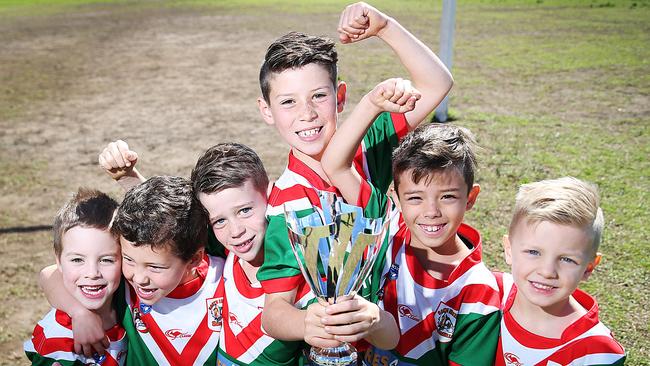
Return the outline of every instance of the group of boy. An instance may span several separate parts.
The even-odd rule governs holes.
[[[420,124],[447,94],[454,80],[434,53],[393,19],[366,3],[356,3],[343,10],[338,29],[341,43],[353,43],[376,35],[392,48],[413,80],[388,79],[364,96],[337,130],[337,116],[345,105],[346,85],[337,79],[337,54],[332,40],[293,32],[279,38],[268,48],[260,73],[261,97],[257,100],[264,122],[273,125],[290,148],[286,171],[271,185],[260,158],[248,146],[223,142],[207,150],[194,167],[190,180],[178,177],[143,177],[135,168],[139,156],[122,140],[109,144],[99,156],[100,165],[128,191],[120,205],[98,191],[81,190],[58,212],[54,225],[56,265],[41,271],[41,285],[54,309],[39,323],[25,349],[33,364],[172,365],[295,365],[303,363],[305,345],[326,348],[350,341],[360,347],[363,365],[589,365],[624,364],[625,352],[598,319],[596,300],[576,288],[596,267],[603,220],[595,187],[571,177],[521,186],[508,236],[504,237],[506,260],[512,267],[512,275],[491,272],[483,263],[480,232],[463,223],[464,213],[474,205],[481,188],[473,182],[476,166],[474,140],[469,130],[447,124]],[[389,210],[391,222],[369,280],[358,296],[330,305],[315,300],[289,247],[284,209],[306,216],[319,207],[318,191],[329,191],[364,209],[365,216],[376,217]]]

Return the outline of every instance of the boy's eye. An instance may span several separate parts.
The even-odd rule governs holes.
[[[109,264],[115,263],[115,259],[111,258],[103,258],[99,261],[102,263]]]
[[[165,268],[165,267],[153,265],[150,265],[149,267],[152,271],[153,272],[160,272],[164,270]]]
[[[217,219],[213,221],[212,225],[216,228],[221,228],[225,226],[226,220],[224,219]]]
[[[83,259],[78,257],[75,257],[70,259],[70,262],[75,263],[82,263],[83,261]]]
[[[133,263],[133,260],[131,258],[124,256],[122,256],[122,260],[124,263],[131,264]]]
[[[537,256],[540,254],[539,251],[532,249],[527,249],[529,250],[525,250],[524,252],[530,255]]]
[[[417,196],[409,196],[411,197],[407,197],[407,201],[414,203],[418,202],[422,200],[421,197]]]
[[[455,195],[451,194],[446,194],[442,196],[442,199],[447,200],[456,199],[457,197]]]
[[[243,208],[240,211],[239,210],[240,214],[245,215],[252,213],[252,207],[247,207]]]
[[[313,98],[316,99],[320,99],[325,97],[328,95],[325,93],[318,93],[314,94]]]
[[[285,99],[287,100],[283,100],[279,103],[284,106],[288,106],[294,104],[294,100],[292,99]]]
[[[576,261],[568,257],[562,257],[559,259],[563,262],[573,264],[579,264]]]

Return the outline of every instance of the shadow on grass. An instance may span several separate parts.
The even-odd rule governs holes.
[[[42,231],[47,231],[52,229],[52,225],[36,225],[32,226],[12,227],[4,228],[0,228],[0,235],[2,234],[19,233],[28,233]]]

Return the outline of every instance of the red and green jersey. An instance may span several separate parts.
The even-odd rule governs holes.
[[[435,279],[424,269],[410,245],[411,234],[400,215],[395,215],[393,221],[398,221],[397,225],[391,222],[391,227],[397,227],[396,232],[391,231],[387,237],[385,264],[376,264],[382,268],[382,281],[378,304],[396,318],[400,332],[400,341],[395,349],[387,351],[372,347],[366,352],[363,361],[365,365],[492,365],[499,335],[500,301],[499,287],[495,278],[482,261],[482,246],[479,232],[462,223],[457,232],[471,251],[453,270],[446,280]],[[359,200],[368,216],[379,214],[391,200],[364,181]]]
[[[64,366],[98,365],[107,366],[124,366],[127,350],[127,342],[125,330],[119,324],[106,331],[110,344],[104,356],[87,357],[74,353],[74,343],[72,331],[72,322],[68,314],[53,308],[36,326],[30,340],[24,342],[24,350],[33,365],[48,366],[56,362]]]
[[[216,351],[222,326],[222,310],[223,298],[217,291],[223,269],[224,259],[206,255],[201,264],[197,267],[198,277],[179,286],[166,296],[152,305],[141,303],[133,289],[127,285],[121,305],[123,309],[117,314],[123,314],[122,322],[128,336],[128,344],[127,365],[151,365],[197,365],[214,366],[216,362]]]
[[[586,310],[586,314],[565,329],[560,338],[556,339],[544,337],[528,331],[519,324],[510,313],[517,291],[511,275],[503,274],[504,299],[503,316],[501,322],[501,328],[497,354],[494,364],[498,366],[551,366],[564,365],[581,366],[624,365],[625,358],[625,352],[623,348],[613,337],[610,330],[598,319],[598,305],[593,297],[578,289],[571,296]]]
[[[313,213],[313,206],[320,206],[318,191],[333,192],[340,196],[339,192],[325,181],[314,171],[290,153],[287,167],[281,176],[275,183],[269,198],[267,210],[268,224],[265,239],[265,255],[264,262],[257,275],[266,293],[285,292],[295,289],[304,281],[295,258],[290,247],[284,214],[284,209],[296,211],[299,217]],[[382,113],[374,122],[365,135],[361,145],[355,154],[354,166],[364,180],[371,180],[374,186],[386,192],[392,181],[391,156],[393,150],[409,129],[404,114]]]
[[[219,344],[217,359],[217,365],[249,365],[253,366],[276,365],[298,365],[300,353],[301,342],[290,342],[280,341],[270,337],[262,330],[261,319],[265,296],[263,289],[259,283],[250,283],[241,265],[241,259],[230,252],[226,260],[223,273],[223,279],[219,286],[218,292],[223,298],[222,312],[224,319]],[[301,290],[297,297],[296,307],[303,307],[312,297],[309,291]]]

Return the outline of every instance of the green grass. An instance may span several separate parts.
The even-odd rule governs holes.
[[[650,365],[650,293],[646,287],[650,274],[650,258],[647,254],[650,190],[650,1],[562,0],[464,0],[458,2],[453,74],[456,82],[450,101],[456,124],[467,126],[474,132],[484,149],[478,179],[483,191],[475,208],[467,216],[468,221],[480,229],[485,239],[485,261],[490,267],[505,270],[500,244],[507,227],[517,185],[536,180],[571,175],[596,183],[600,187],[606,223],[602,247],[604,261],[584,287],[599,299],[602,318],[629,352],[628,365]],[[220,1],[194,0],[156,1],[28,0],[0,0],[0,18],[9,19],[38,15],[46,17],[63,12],[81,12],[98,8],[128,9],[167,6],[206,11],[258,14],[338,14],[347,2],[256,0]],[[33,58],[32,66],[15,64],[13,77],[0,81],[0,119],[13,117],[34,101],[51,100],[55,96],[47,90],[65,90],[76,65],[64,65],[53,73],[56,63],[46,58]],[[342,77],[351,83],[350,93],[358,97],[382,79],[401,72],[395,58],[377,43],[377,47],[340,47]],[[372,3],[401,20],[428,44],[437,50],[440,1],[380,1]],[[29,191],[40,177],[38,172],[47,168],[46,162],[14,163],[2,158],[0,162],[2,192]],[[0,224],[16,223],[17,218],[0,216]],[[43,84],[43,89],[27,88],[36,80]]]

